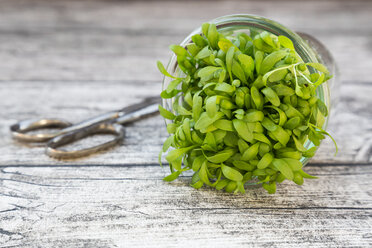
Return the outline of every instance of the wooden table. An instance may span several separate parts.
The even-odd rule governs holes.
[[[372,242],[372,56],[372,3],[368,1],[259,1],[255,2],[241,1],[148,1],[144,2],[96,1],[17,1],[7,0],[0,3],[0,247],[171,247],[176,244],[181,247],[372,247]],[[337,60],[342,75],[341,100],[328,128],[339,144],[339,154],[334,158],[334,148],[329,140],[325,141],[317,155],[306,168],[307,172],[319,176],[319,180],[307,180],[303,186],[286,183],[282,184],[275,195],[268,195],[262,188],[250,188],[245,195],[232,195],[205,188],[196,190],[188,186],[190,179],[187,175],[172,183],[163,182],[162,178],[168,174],[168,168],[161,168],[157,162],[157,155],[167,135],[162,118],[157,116],[142,120],[128,126],[124,144],[110,151],[79,160],[67,161],[54,160],[44,155],[43,147],[28,147],[10,139],[8,127],[18,120],[41,116],[60,117],[75,121],[136,102],[143,97],[159,94],[162,78],[156,67],[156,59],[165,63],[171,54],[167,45],[179,42],[192,30],[203,22],[229,13],[252,13],[274,19],[291,28],[312,34],[327,45]]]

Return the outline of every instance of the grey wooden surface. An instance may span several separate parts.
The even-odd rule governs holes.
[[[372,247],[372,81],[370,75],[372,67],[372,3],[368,1],[216,1],[46,1],[5,1],[0,1],[0,232],[0,247],[174,247],[331,247]],[[48,158],[41,147],[28,147],[10,139],[8,126],[18,120],[40,116],[61,117],[75,121],[136,102],[146,96],[160,94],[161,76],[155,67],[156,59],[166,62],[170,54],[167,47],[172,43],[178,43],[193,29],[203,22],[230,13],[249,13],[270,17],[293,29],[309,33],[321,40],[335,56],[342,75],[339,104],[331,119],[329,130],[335,137],[340,147],[339,153],[335,158],[333,145],[327,140],[305,171],[320,176],[318,180],[307,181],[302,187],[287,182],[279,187],[276,195],[268,195],[260,188],[249,188],[246,195],[231,195],[207,189],[195,190],[188,186],[190,178],[186,175],[171,184],[161,180],[169,171],[157,165],[157,155],[162,143],[167,136],[163,121],[159,115],[128,125],[124,144],[110,151],[79,160],[59,161]],[[102,141],[103,137],[95,137],[87,143]]]

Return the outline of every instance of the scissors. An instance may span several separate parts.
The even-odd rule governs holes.
[[[121,124],[129,123],[154,114],[158,112],[158,106],[161,100],[159,97],[151,97],[145,99],[139,103],[125,107],[119,110],[109,112],[83,121],[73,125],[72,123],[61,119],[47,119],[45,118],[20,121],[10,127],[13,139],[23,142],[46,142],[46,154],[51,157],[59,159],[69,159],[83,157],[109,148],[119,144],[123,141],[125,132],[124,128]],[[84,149],[68,151],[59,148],[64,145],[83,139],[94,134],[109,134],[114,135],[114,138],[104,143]],[[28,132],[47,128],[61,128],[57,131],[52,133],[44,133],[30,134]]]

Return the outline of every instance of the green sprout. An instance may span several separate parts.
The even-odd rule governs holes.
[[[313,156],[322,139],[330,135],[322,129],[328,111],[327,107],[316,95],[316,88],[331,77],[326,67],[318,63],[304,63],[297,53],[291,40],[287,37],[274,35],[267,32],[251,32],[252,36],[242,33],[226,37],[218,32],[214,24],[204,23],[202,27],[202,35],[197,34],[192,37],[192,42],[184,47],[171,44],[170,49],[176,54],[179,71],[178,75],[170,75],[159,61],[158,64],[159,72],[173,79],[160,95],[165,99],[173,98],[173,113],[159,105],[160,114],[173,122],[166,125],[170,135],[164,143],[159,159],[160,164],[161,154],[167,152],[166,159],[169,163],[171,174],[164,178],[165,182],[175,180],[182,172],[190,170],[194,172],[191,181],[191,187],[198,188],[207,185],[226,192],[245,193],[244,184],[260,184],[270,194],[276,193],[276,185],[287,179],[299,185],[303,184],[305,178],[314,178],[303,171],[301,159]],[[304,143],[309,140],[315,145],[309,149],[305,148]]]

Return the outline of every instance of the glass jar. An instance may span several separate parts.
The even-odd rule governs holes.
[[[274,21],[258,16],[243,14],[236,14],[219,17],[208,22],[215,24],[219,33],[226,35],[231,35],[242,32],[250,33],[251,28],[259,32],[266,31],[278,36],[281,35],[285,36],[292,40],[296,51],[305,63],[320,63],[325,65],[333,77],[329,80],[318,87],[316,91],[316,94],[319,99],[323,101],[328,108],[329,114],[325,119],[323,126],[324,131],[326,129],[331,111],[335,106],[338,100],[338,92],[339,86],[335,87],[336,80],[338,79],[338,71],[336,65],[332,56],[325,46],[313,37],[307,34],[299,32],[294,32],[280,24]],[[176,55],[173,55],[170,59],[167,68],[167,70],[170,74],[182,76],[182,71],[178,68]],[[202,33],[201,26],[190,33],[183,41],[180,45],[184,47],[188,44],[192,42],[191,38],[193,35]],[[175,98],[170,99],[163,99],[162,106],[172,112],[176,111],[172,108]],[[171,80],[170,78],[164,77],[162,89],[166,89]],[[308,149],[315,145],[308,139],[304,142],[304,147]],[[309,158],[302,157],[301,162],[305,165],[309,160]],[[313,70],[311,67],[309,70]]]

